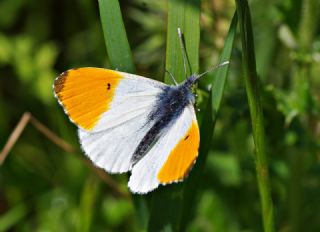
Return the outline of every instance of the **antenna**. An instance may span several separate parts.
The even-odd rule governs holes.
[[[167,70],[164,71],[168,73],[170,77],[172,82],[177,86],[178,86],[178,84],[174,77],[172,73]]]
[[[213,71],[218,68],[222,67],[229,64],[229,61],[225,61],[221,63],[217,65],[216,65],[204,72],[196,76],[196,80],[197,80],[201,77],[208,73]]]
[[[188,63],[190,73],[191,73],[191,69],[189,61],[187,55],[184,41],[184,37],[182,32],[179,26],[177,29],[180,45],[182,53],[183,58],[184,70],[185,74],[185,78],[187,78],[187,65]]]

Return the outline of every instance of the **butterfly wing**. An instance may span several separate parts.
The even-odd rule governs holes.
[[[198,155],[198,151],[200,140],[199,130],[193,106],[190,103],[176,120],[164,133],[145,156],[133,167],[131,176],[128,184],[131,191],[135,193],[146,193],[151,191],[156,188],[161,184],[166,184],[182,180],[186,177],[193,165]]]
[[[87,132],[81,129],[78,130],[78,132],[82,148],[87,155],[93,162],[96,165],[101,168],[102,168],[111,173],[123,173],[129,171],[132,164],[132,155],[135,149],[139,144],[145,135],[152,125],[151,123],[146,124],[147,119],[143,117],[135,117],[122,124],[115,127],[111,128],[95,133]]]
[[[155,101],[157,96],[165,85],[163,83],[139,76],[131,74],[98,68],[81,68],[69,70],[60,75],[54,82],[54,91],[57,98],[72,122],[85,131],[90,132],[98,132],[121,124],[133,118],[141,116],[150,111]]]
[[[88,157],[98,166],[112,173],[119,173],[126,172],[130,169],[132,153],[150,128],[154,123],[149,121],[148,115],[152,110],[156,102],[158,95],[166,85],[162,83],[139,76],[105,69],[93,68],[81,68],[67,71],[59,76],[54,83],[54,90],[57,98],[72,122],[74,122],[79,128],[78,132],[82,148]]]

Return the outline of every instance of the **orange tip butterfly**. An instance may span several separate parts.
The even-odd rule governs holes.
[[[197,158],[200,141],[199,129],[193,105],[195,98],[191,88],[201,76],[214,69],[230,63],[227,61],[200,75],[192,75],[183,82],[172,86],[137,75],[106,69],[88,67],[68,70],[56,78],[53,86],[55,96],[72,122],[78,127],[78,133],[82,149],[95,165],[110,173],[123,173],[131,171],[131,174],[128,185],[132,193],[146,194],[159,186],[183,180],[188,174]],[[183,44],[182,49],[184,53],[184,61],[186,56]],[[178,28],[179,35],[181,39],[181,32]]]

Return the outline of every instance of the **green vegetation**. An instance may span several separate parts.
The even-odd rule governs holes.
[[[22,116],[24,117],[13,135],[21,134],[18,139],[11,137],[8,148],[9,154],[0,166],[0,231],[241,231],[320,231],[320,110],[320,24],[320,4],[319,0],[253,1],[239,0],[215,1],[186,0],[150,1],[138,0],[127,1],[107,0],[92,1],[84,0],[75,2],[50,0],[42,1],[2,0],[0,6],[0,148],[2,149]],[[187,73],[200,73],[228,59],[230,64],[206,75],[200,82],[195,90],[197,95],[197,115],[201,132],[201,144],[199,158],[188,178],[182,183],[162,187],[147,195],[139,196],[129,194],[127,187],[128,175],[110,175],[93,167],[80,151],[76,130],[53,97],[52,82],[58,74],[70,68],[88,66],[114,68],[171,83],[165,70],[170,71],[179,82],[184,80],[183,60],[176,27],[181,27],[184,34],[189,61],[191,68]]]

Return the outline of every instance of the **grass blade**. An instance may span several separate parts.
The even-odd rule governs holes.
[[[166,69],[171,72],[178,82],[182,82],[185,78],[182,53],[177,32],[177,28],[180,27],[184,35],[185,42],[187,53],[191,68],[192,73],[198,73],[199,63],[199,52],[200,30],[200,0],[182,0],[178,1],[172,0],[168,0],[168,24],[166,56]],[[166,74],[165,83],[171,84],[168,74]],[[191,75],[190,71],[186,75]]]
[[[180,27],[184,35],[187,53],[192,72],[197,72],[199,65],[199,51],[200,29],[200,0],[182,0],[178,1],[174,0],[168,0],[168,27],[167,42],[166,65],[166,69],[172,73],[178,82],[183,81],[185,77],[182,54],[177,33],[177,28]],[[160,188],[153,193],[152,206],[149,225],[148,228],[149,231],[177,231],[179,228],[179,223],[182,207],[182,184],[175,184],[164,187],[166,189]],[[166,75],[165,80],[166,83],[171,83],[168,75]]]
[[[195,211],[196,193],[201,178],[202,171],[204,167],[208,152],[211,146],[212,137],[217,116],[221,103],[223,95],[224,88],[226,83],[229,66],[225,66],[220,68],[215,71],[215,77],[212,81],[212,88],[210,92],[210,98],[205,111],[203,121],[200,128],[201,139],[200,150],[200,154],[193,170],[190,175],[186,181],[186,185],[184,191],[183,208],[184,208],[181,220],[181,231],[185,231],[186,228]],[[223,50],[220,59],[220,64],[224,61],[230,60],[235,36],[237,27],[237,15],[235,14],[233,18],[228,32]]]
[[[83,190],[81,196],[80,204],[79,208],[82,210],[79,210],[79,218],[80,218],[78,226],[77,231],[82,232],[87,232],[91,230],[92,228],[92,222],[95,215],[95,205],[99,192],[99,183],[97,178],[94,178],[89,176],[86,181],[83,187]]]
[[[119,70],[126,72],[134,73],[135,69],[130,48],[126,34],[123,22],[119,4],[118,0],[99,0],[99,5],[100,15],[104,36],[106,46],[109,59],[113,68]]]
[[[264,231],[269,232],[275,231],[274,230],[273,205],[270,192],[268,168],[265,145],[265,134],[263,118],[263,113],[261,101],[259,81],[256,70],[254,46],[250,13],[248,4],[246,0],[237,0],[236,2],[239,21],[242,46],[243,72],[245,80],[246,89],[252,122],[253,135],[255,146],[255,162],[261,203],[264,228]]]
[[[108,55],[113,69],[115,69],[126,72],[133,73],[135,72],[135,68],[131,52],[123,22],[119,4],[118,0],[99,0],[99,5],[101,21],[104,34],[104,37]],[[147,204],[144,198],[139,196],[133,195],[133,202],[135,206],[137,218],[141,228],[144,229],[146,228],[149,215]]]
[[[11,227],[12,227],[17,224],[27,215],[28,211],[25,205],[24,204],[20,204],[14,207],[13,207],[0,217],[0,232],[5,231],[10,231]]]

